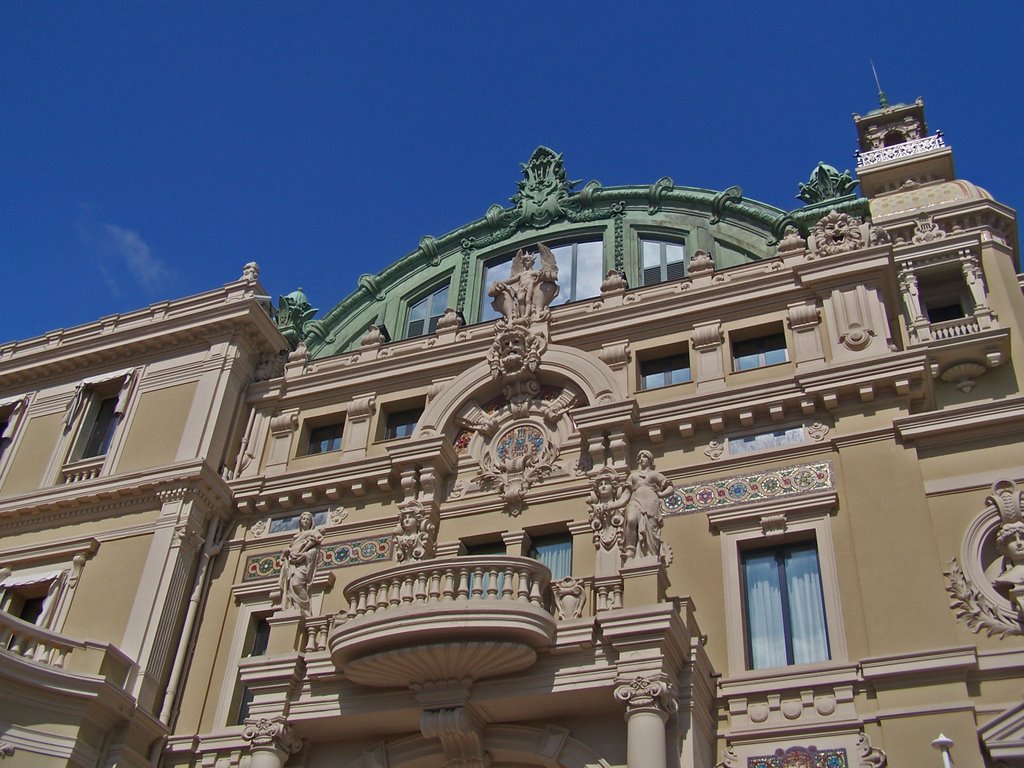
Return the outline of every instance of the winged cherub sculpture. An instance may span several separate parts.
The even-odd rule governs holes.
[[[520,249],[513,258],[509,279],[493,282],[488,289],[488,295],[493,298],[492,306],[508,321],[542,319],[547,315],[549,305],[558,295],[558,269],[554,253],[543,244],[537,244],[538,255]],[[539,255],[540,263],[539,269],[533,269]]]

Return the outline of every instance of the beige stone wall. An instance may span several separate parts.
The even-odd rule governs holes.
[[[52,413],[32,418],[24,425],[24,431],[3,485],[0,489],[0,497],[12,496],[33,491],[46,484],[48,479],[43,477],[59,438],[63,413]]]
[[[140,532],[123,538],[115,538],[103,541],[92,558],[86,563],[63,630],[70,637],[95,640],[119,645],[124,635],[132,605],[134,589],[143,577],[143,568],[151,541],[151,533]],[[134,516],[139,522],[153,518],[151,513]]]
[[[120,459],[116,468],[116,472],[128,472],[173,463],[197,387],[197,383],[186,383],[141,394],[131,425],[126,425],[129,430]]]

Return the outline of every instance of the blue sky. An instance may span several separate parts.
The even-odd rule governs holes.
[[[237,277],[245,261],[256,260],[274,296],[301,285],[324,312],[353,290],[358,273],[375,272],[414,249],[423,234],[442,235],[513,195],[520,165],[540,143],[563,153],[570,177],[613,184],[648,184],[667,174],[678,184],[720,189],[739,183],[746,196],[785,208],[797,207],[796,188],[819,160],[852,170],[855,134],[850,115],[877,105],[869,62],[873,58],[891,102],[924,96],[930,128],[942,129],[955,154],[957,171],[1015,209],[1022,204],[1021,80],[1024,3],[700,3],[404,2],[400,3],[120,2],[59,3],[12,0],[0,6],[0,239],[9,289],[0,340],[21,338],[212,288]]]

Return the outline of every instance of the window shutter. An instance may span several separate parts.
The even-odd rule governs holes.
[[[653,285],[661,282],[661,265],[650,267],[643,269],[643,285]]]
[[[680,279],[686,276],[685,261],[676,261],[667,263],[667,280],[671,281]]]

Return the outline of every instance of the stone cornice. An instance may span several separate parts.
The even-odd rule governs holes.
[[[858,402],[892,395],[902,400],[921,390],[931,379],[927,376],[926,358],[922,353],[895,353],[839,365],[833,364],[812,372],[789,373],[775,382],[761,382],[743,387],[732,387],[719,393],[709,394],[701,393],[675,399],[669,403],[643,406],[635,423],[638,431],[677,429],[684,435],[691,434],[697,428],[706,426],[717,432],[725,430],[727,420],[739,419],[746,427],[758,422],[775,423],[803,415],[812,416],[822,407],[830,411],[840,406],[842,400],[853,399]],[[781,409],[779,419],[774,417],[774,409]]]
[[[159,506],[168,495],[196,499],[210,511],[228,512],[231,502],[230,491],[220,476],[200,459],[155,469],[104,477],[67,485],[60,485],[4,499],[0,503],[0,532],[27,527],[36,527],[113,508],[128,507],[136,508],[148,503]]]
[[[1001,400],[933,411],[901,417],[894,420],[894,426],[901,439],[908,441],[945,441],[957,439],[962,431],[969,430],[975,435],[980,429],[987,432],[1019,434],[1024,420],[1024,397],[1019,396]]]
[[[238,280],[222,288],[171,302],[163,302],[134,312],[110,316],[95,322],[69,329],[59,329],[35,338],[0,345],[0,379],[5,389],[29,382],[36,386],[42,380],[102,365],[110,365],[127,360],[134,360],[170,347],[202,342],[214,337],[242,336],[248,339],[260,355],[272,354],[286,343],[265,311],[255,299],[254,284]]]
[[[264,513],[299,506],[305,507],[339,500],[346,492],[360,497],[375,488],[386,492],[392,490],[392,461],[390,456],[376,456],[361,458],[334,465],[282,474],[241,479],[229,482],[229,486],[234,495],[235,505],[240,509]]]

